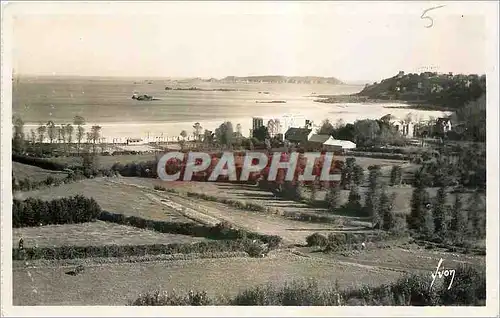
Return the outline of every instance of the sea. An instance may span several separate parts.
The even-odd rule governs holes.
[[[432,117],[436,118],[450,113],[438,111],[412,110],[405,105],[390,103],[347,103],[329,104],[314,101],[318,95],[338,95],[358,93],[364,87],[359,85],[304,84],[279,83],[225,83],[196,80],[148,79],[89,77],[62,77],[56,76],[34,77],[14,77],[13,84],[13,114],[21,117],[25,123],[26,134],[51,120],[57,125],[72,123],[74,116],[79,115],[85,119],[87,129],[94,125],[101,125],[101,136],[108,142],[122,140],[128,138],[140,138],[151,141],[160,139],[165,141],[177,139],[183,129],[191,136],[193,126],[197,121],[204,129],[213,130],[226,121],[230,121],[235,128],[239,124],[243,135],[248,136],[252,127],[252,117],[262,117],[265,124],[269,119],[298,118],[293,125],[302,125],[305,119],[311,120],[317,127],[323,120],[328,119],[333,123],[341,120],[347,123],[362,119],[376,119],[388,114],[403,119],[410,113],[415,120],[426,120]],[[148,101],[139,101],[131,98],[133,94],[147,94],[153,96],[156,100]],[[205,90],[166,90],[165,87],[176,88],[185,88],[196,87]],[[273,101],[283,101],[280,103],[270,103]]]

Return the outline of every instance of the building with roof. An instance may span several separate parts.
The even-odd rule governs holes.
[[[310,151],[323,151],[342,152],[346,150],[356,148],[356,144],[350,141],[342,140],[336,140],[330,135],[313,134],[308,138],[307,142],[302,142],[301,145],[305,150]]]

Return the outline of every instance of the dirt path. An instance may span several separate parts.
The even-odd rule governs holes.
[[[238,227],[248,230],[270,235],[280,235],[288,244],[304,244],[307,236],[316,232],[344,232],[346,229],[327,224],[318,224],[291,220],[281,217],[265,213],[245,211],[230,207],[224,204],[188,197],[182,195],[156,191],[149,187],[129,183],[122,179],[106,181],[138,188],[148,193],[148,197],[153,200],[169,205],[169,207],[177,210],[185,216],[207,224],[215,224],[222,221],[227,221]],[[367,232],[360,228],[358,232]]]

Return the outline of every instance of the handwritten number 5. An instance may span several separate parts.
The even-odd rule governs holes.
[[[425,26],[427,28],[428,28],[432,27],[434,22],[432,18],[428,16],[426,16],[426,13],[429,11],[437,9],[445,6],[446,5],[442,5],[440,6],[434,7],[424,10],[421,16],[421,19],[426,19],[430,20],[430,24]]]

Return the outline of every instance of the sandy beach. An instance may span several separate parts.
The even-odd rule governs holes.
[[[437,118],[449,113],[450,112],[430,111],[423,111],[410,109],[396,108],[383,108],[390,105],[362,104],[325,104],[332,110],[298,113],[292,114],[297,117],[296,126],[301,125],[306,117],[314,122],[315,126],[319,126],[324,119],[328,119],[334,123],[338,120],[342,120],[347,123],[351,123],[360,118],[377,119],[387,114],[391,114],[399,119],[404,119],[410,112],[415,120],[427,120],[432,117]],[[186,130],[187,134],[192,136],[194,122],[101,122],[87,123],[84,127],[87,132],[94,125],[99,125],[101,128],[101,136],[108,142],[119,142],[131,138],[139,138],[153,142],[158,140],[163,141],[176,141],[180,135],[182,130]],[[220,124],[226,120],[232,122],[234,128],[236,131],[236,125],[240,123],[242,134],[248,138],[252,124],[252,117],[236,117],[236,118],[229,117],[216,120],[199,121],[201,126],[205,129],[214,131]],[[278,118],[282,119],[283,115],[277,114],[265,114],[260,116],[264,119],[264,123],[273,118]],[[25,132],[29,135],[31,130],[36,130],[39,124],[27,123],[25,126]],[[403,106],[394,104],[390,106]]]
[[[312,120],[316,127],[326,118],[334,123],[341,119],[347,123],[364,118],[374,119],[389,114],[401,119],[412,113],[415,121],[442,116],[444,112],[419,110],[400,108],[385,108],[406,105],[389,103],[345,103],[333,104],[314,102],[318,95],[337,95],[358,93],[363,87],[359,85],[298,84],[230,84],[198,82],[181,84],[158,80],[148,84],[137,84],[129,79],[98,80],[86,78],[68,79],[58,77],[50,78],[25,78],[15,83],[13,93],[13,114],[21,117],[25,123],[25,131],[28,136],[41,124],[45,124],[50,120],[58,125],[71,123],[76,115],[84,117],[86,121],[85,130],[89,131],[92,125],[102,126],[101,135],[107,142],[118,142],[131,138],[139,138],[150,141],[176,141],[182,130],[186,130],[188,136],[192,136],[194,123],[199,122],[203,129],[213,130],[226,120],[232,122],[234,129],[240,123],[242,135],[248,136],[252,127],[252,117],[256,116],[264,118],[264,125],[269,119],[279,118],[286,131],[285,116],[296,118],[292,126],[303,126],[306,119]],[[165,86],[188,87],[199,87],[207,89],[235,89],[236,91],[166,91]],[[134,92],[147,93],[160,100],[143,102],[130,99]],[[271,103],[278,100],[284,103]]]

